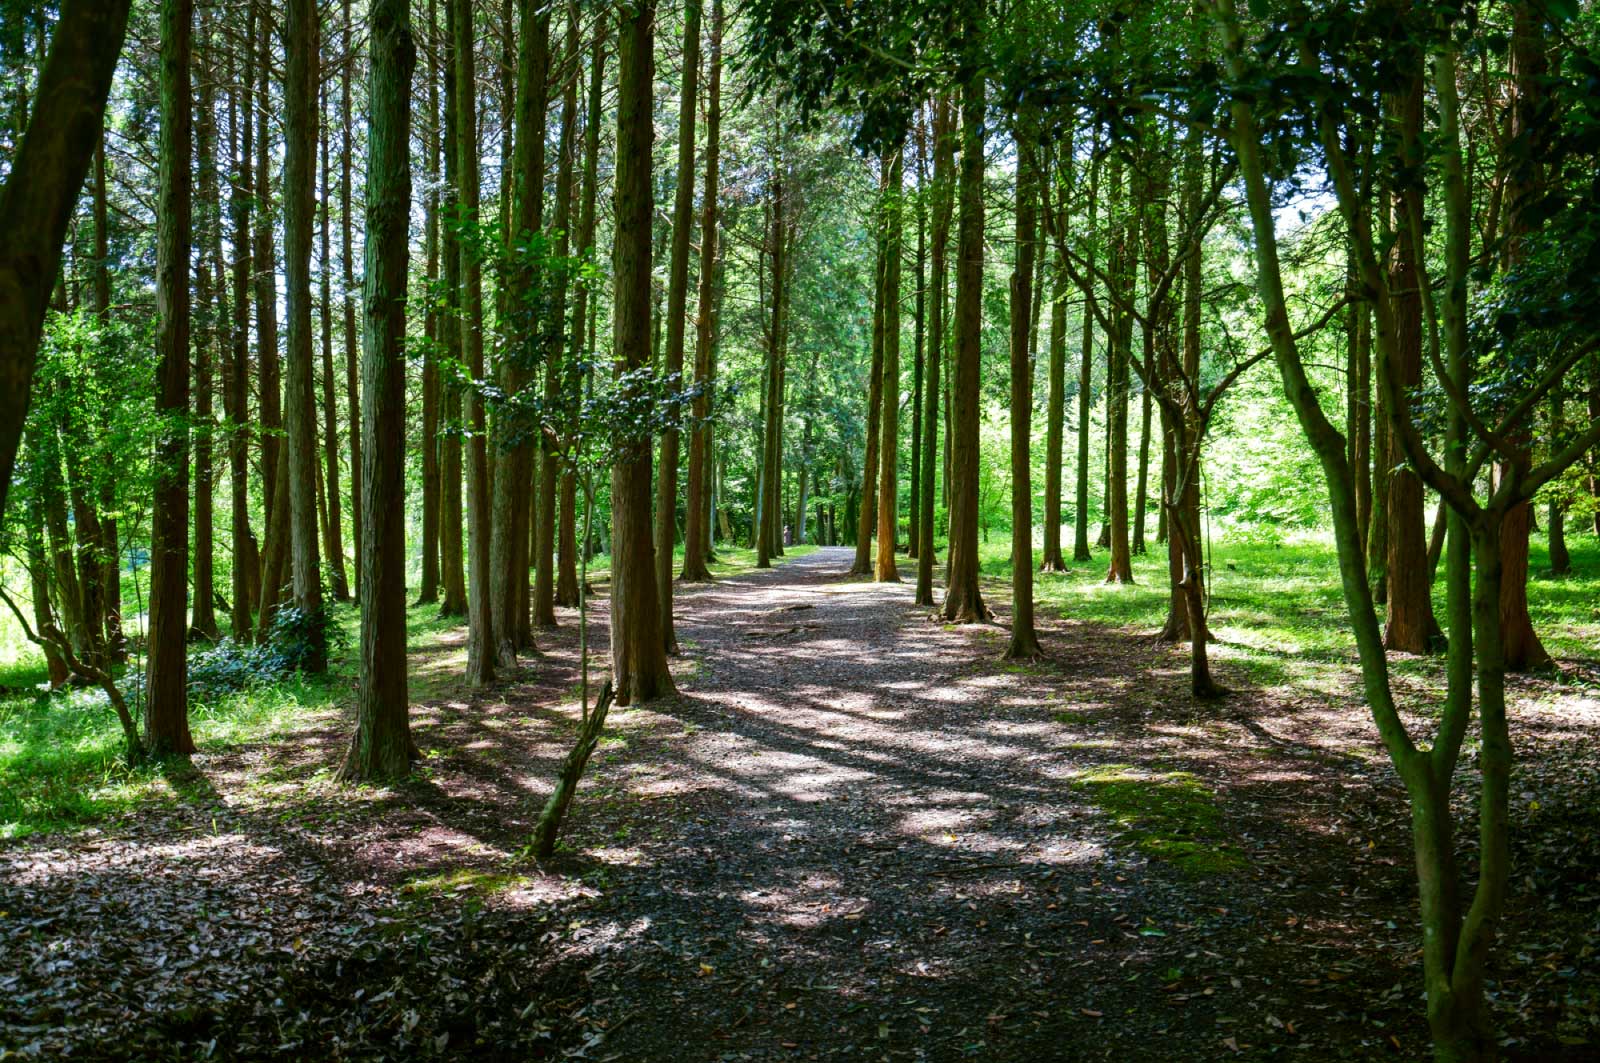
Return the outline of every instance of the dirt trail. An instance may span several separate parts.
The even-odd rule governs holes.
[[[543,868],[526,856],[527,836],[574,730],[577,631],[568,613],[520,674],[487,693],[461,688],[453,640],[413,655],[414,730],[427,757],[408,786],[354,791],[331,782],[351,722],[330,713],[290,738],[200,757],[171,802],[85,832],[0,847],[0,1049],[45,1058],[476,1059],[1008,1061],[1423,1058],[1405,811],[1355,696],[1245,689],[1221,705],[1188,698],[1183,652],[1125,631],[1042,617],[1043,662],[1004,663],[1002,626],[949,627],[912,603],[911,587],[847,580],[852,551],[833,548],[713,584],[678,588],[679,697],[616,712],[574,807],[562,855]],[[1592,749],[1595,719],[1573,719],[1569,708],[1527,761],[1549,831],[1525,836],[1542,854],[1519,878],[1497,1018],[1519,1044],[1552,1047],[1551,1029],[1582,1030],[1593,979],[1566,983],[1587,930],[1574,923],[1593,882],[1583,819],[1555,815],[1566,783],[1539,784],[1543,750]],[[985,588],[1003,613],[1006,587]]]

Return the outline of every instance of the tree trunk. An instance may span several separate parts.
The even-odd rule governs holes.
[[[1092,379],[1094,351],[1094,321],[1093,314],[1094,294],[1092,288],[1083,292],[1085,303],[1081,319],[1081,357],[1079,369],[1077,403],[1078,430],[1076,474],[1074,531],[1074,562],[1088,562],[1092,557],[1088,533],[1088,520]],[[1096,212],[1100,168],[1098,137],[1091,146],[1091,165],[1085,221],[1087,227],[1092,233]],[[1090,243],[1087,276],[1093,277],[1095,263],[1095,242]]]
[[[920,549],[921,494],[922,476],[923,395],[925,372],[926,248],[927,201],[924,193],[926,185],[926,124],[923,110],[919,107],[916,123],[916,144],[915,153],[917,191],[916,200],[917,241],[914,284],[915,292],[913,382],[910,404],[912,410],[910,497],[908,511],[908,557],[916,559]]]
[[[636,7],[622,11],[619,30],[618,136],[616,148],[613,336],[620,370],[625,373],[646,365],[650,361],[651,291],[654,0],[642,0]],[[613,577],[611,624],[614,681],[619,705],[650,701],[675,692],[662,639],[653,556],[651,517],[651,448],[648,436],[624,435],[612,473]]]
[[[468,599],[468,654],[466,682],[479,687],[493,681],[496,663],[493,618],[494,584],[491,559],[491,493],[483,396],[475,389],[468,389],[462,398],[466,414],[467,511],[470,588]],[[476,113],[475,58],[471,0],[450,0],[454,13],[454,36],[457,175],[460,212],[468,219],[479,220],[479,158]],[[461,267],[460,328],[464,362],[473,380],[484,379],[482,272],[481,262],[469,243],[458,240]]]
[[[442,477],[440,468],[441,386],[437,349],[443,328],[433,293],[439,281],[440,231],[440,198],[437,186],[440,176],[439,77],[438,50],[434,45],[437,34],[437,0],[429,0],[427,10],[428,68],[425,73],[427,117],[423,134],[426,163],[425,229],[426,289],[423,317],[425,344],[423,353],[421,386],[422,394],[421,457],[422,477],[421,580],[417,604],[438,603],[441,583],[440,530]]]
[[[972,74],[961,88],[961,157],[958,193],[959,211],[954,318],[954,363],[951,382],[951,480],[948,582],[942,612],[947,621],[969,624],[990,618],[979,588],[978,529],[980,386],[984,204],[983,199],[986,85],[981,74]]]
[[[363,491],[357,510],[366,527],[361,540],[361,669],[357,700],[357,729],[340,775],[347,779],[392,780],[406,776],[417,753],[409,731],[407,673],[405,510],[405,334],[411,182],[410,168],[411,82],[416,60],[408,0],[373,0],[369,10],[370,40],[364,306],[364,353],[361,431],[365,434]]]
[[[251,207],[253,200],[253,103],[254,65],[255,9],[247,6],[243,75],[230,93],[229,154],[237,169],[230,191],[233,254],[232,269],[232,324],[231,353],[224,390],[225,415],[228,421],[228,445],[230,469],[231,544],[232,562],[230,629],[233,640],[242,643],[251,636],[258,587],[257,566],[250,523],[248,446],[249,436],[248,385],[249,358],[251,249]]]
[[[883,356],[880,386],[882,409],[880,417],[881,440],[879,449],[878,540],[874,575],[877,582],[900,582],[895,555],[898,536],[898,455],[900,364],[900,309],[901,263],[903,251],[903,176],[904,142],[902,137],[884,160],[885,260],[881,301],[883,309]]]
[[[195,58],[199,83],[195,101],[195,142],[199,185],[195,192],[197,222],[194,237],[199,253],[195,258],[195,294],[200,328],[193,330],[194,418],[193,456],[194,474],[191,624],[191,636],[214,640],[218,635],[215,608],[214,475],[213,452],[213,381],[224,310],[220,264],[220,224],[216,156],[214,33],[209,13],[201,19],[201,45]],[[95,655],[79,650],[79,656],[91,659]]]
[[[933,568],[935,561],[934,479],[938,450],[941,392],[941,368],[944,357],[949,230],[952,210],[951,187],[954,165],[954,146],[948,97],[941,95],[934,105],[933,129],[933,171],[931,193],[933,198],[931,256],[932,293],[929,320],[923,423],[924,427],[919,529],[922,539],[918,555],[917,604],[927,606],[935,605],[933,593]]]
[[[163,0],[160,11],[159,87],[160,99],[159,209],[157,213],[156,337],[159,356],[156,403],[157,428],[155,491],[151,531],[151,575],[148,632],[149,651],[144,730],[151,753],[185,755],[195,751],[187,719],[186,596],[188,558],[188,440],[189,250],[191,246],[191,113],[190,60],[193,11],[191,0]]]
[[[340,485],[336,394],[332,334],[332,276],[329,130],[324,122],[319,135],[321,187],[320,234],[320,324],[322,383],[322,441],[327,505],[325,539],[325,550],[333,598],[337,601],[349,601],[350,593],[345,566],[343,531],[343,507]],[[325,89],[322,113],[326,112]],[[359,520],[359,506],[354,516]]]
[[[686,581],[705,581],[711,579],[706,556],[710,539],[709,500],[712,472],[710,426],[713,380],[713,353],[716,337],[714,286],[720,239],[718,230],[723,10],[723,0],[714,0],[710,27],[706,145],[697,300],[695,374],[696,395],[693,402],[686,512],[684,565],[681,578]]]
[[[1066,306],[1067,284],[1064,249],[1067,237],[1068,204],[1064,195],[1057,210],[1055,186],[1064,183],[1059,176],[1053,181],[1046,181],[1042,190],[1044,228],[1050,234],[1055,251],[1055,259],[1049,272],[1052,280],[1051,293],[1049,346],[1047,375],[1045,488],[1043,542],[1040,571],[1055,572],[1066,571],[1061,541],[1062,478],[1065,417]],[[1065,169],[1073,163],[1071,142],[1069,133],[1059,152],[1059,165]],[[1041,248],[1041,258],[1049,253]]]
[[[685,0],[678,136],[678,164],[669,259],[664,370],[672,381],[681,381],[683,372],[690,245],[693,234],[693,203],[695,155],[694,137],[700,58],[701,0]],[[673,621],[673,577],[677,503],[680,432],[673,426],[662,432],[657,479],[655,526],[656,571],[663,642],[667,654],[677,654],[678,648]]]
[[[880,232],[876,241],[874,296],[874,312],[871,339],[872,344],[860,504],[854,560],[849,575],[868,576],[873,572],[872,537],[877,524],[877,505],[878,473],[883,384],[884,300],[884,278],[887,258],[884,238]]]
[[[284,187],[287,342],[284,391],[290,518],[291,572],[295,607],[308,619],[319,615],[322,609],[318,541],[316,486],[317,447],[314,398],[310,268],[314,206],[314,166],[316,146],[315,90],[317,13],[313,0],[287,0],[285,97],[286,141]],[[304,667],[311,672],[325,671],[327,663],[321,625],[311,622],[304,631],[309,645]]]
[[[463,451],[461,432],[463,401],[461,384],[453,378],[444,389],[444,416],[449,428],[442,442],[440,541],[443,593],[440,610],[442,616],[463,616],[468,612],[463,537],[464,514],[462,493]],[[457,4],[452,0],[445,0],[445,35],[438,50],[444,54],[444,117],[443,154],[445,174],[441,209],[447,217],[456,209],[460,160],[456,134],[458,114],[457,97],[455,27]],[[461,291],[462,259],[460,242],[451,226],[442,233],[443,289],[454,302]],[[454,320],[444,320],[441,326],[443,352],[447,364],[459,364],[462,352],[462,331]]]
[[[578,251],[587,256],[593,256],[596,218],[597,180],[604,86],[605,36],[603,23],[592,46],[584,134],[584,160],[578,243]],[[567,606],[578,606],[580,594],[576,535],[578,494],[574,470],[568,469],[563,472],[561,491],[562,507],[560,518],[560,568],[556,597],[558,603]],[[584,350],[593,350],[593,342],[585,344],[592,306],[587,285],[578,285],[574,299],[569,354],[576,367]],[[573,372],[569,381],[568,407],[575,412],[582,397],[583,377]]]
[[[351,482],[351,499],[363,498],[363,465],[361,443],[360,405],[361,388],[356,325],[354,259],[352,244],[353,211],[351,179],[352,161],[355,155],[352,125],[351,87],[355,51],[354,30],[350,0],[342,0],[342,23],[345,54],[351,58],[343,65],[340,103],[342,134],[340,193],[342,228],[341,262],[343,267],[344,295],[343,299],[347,414],[349,435]],[[361,513],[355,512],[353,526],[354,546],[359,557],[363,546],[364,522]],[[358,562],[352,593],[359,594],[362,587],[360,566]]]
[[[1139,442],[1139,454],[1132,528],[1131,552],[1136,555],[1146,555],[1145,530],[1151,434],[1152,400],[1148,388],[1144,386],[1141,390],[1141,426]]]
[[[1010,436],[1012,549],[1011,564],[1013,619],[1007,659],[1033,659],[1042,653],[1034,628],[1031,463],[1030,451],[1033,367],[1030,359],[1033,286],[1039,233],[1037,204],[1040,172],[1036,144],[1019,119],[1016,135],[1019,155],[1016,182],[1015,235],[1016,259],[1010,282]]]
[[[267,541],[265,555],[270,556],[277,545],[271,540],[281,524],[276,520],[279,483],[278,469],[283,448],[283,423],[280,387],[281,369],[278,347],[277,292],[272,200],[270,122],[272,111],[273,8],[269,5],[261,7],[261,22],[257,50],[255,245],[254,257],[257,347],[259,440],[264,522]],[[263,614],[269,594],[275,604],[281,580],[269,588],[263,571]]]
[[[1115,212],[1111,235],[1111,282],[1120,289],[1120,297],[1112,301],[1113,330],[1108,355],[1107,523],[1110,560],[1105,583],[1133,583],[1129,526],[1127,461],[1131,347],[1133,323],[1129,308],[1134,294],[1136,249],[1139,243],[1137,211]],[[1113,155],[1111,182],[1113,202],[1125,202],[1130,198],[1121,157]]]
[[[50,290],[60,270],[61,253],[68,226],[103,129],[106,100],[125,34],[129,8],[128,0],[62,0],[49,50],[39,75],[37,104],[0,189],[0,231],[7,235],[0,247],[0,511],[2,515],[31,396],[31,386]]]

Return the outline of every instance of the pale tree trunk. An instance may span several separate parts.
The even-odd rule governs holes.
[[[664,370],[673,381],[680,381],[683,373],[690,246],[693,234],[693,198],[695,167],[694,137],[700,60],[701,0],[685,0],[678,135],[678,166],[669,257]],[[662,433],[656,478],[655,559],[663,644],[668,655],[679,651],[673,621],[673,582],[680,434],[675,427]]]
[[[616,236],[613,247],[614,304],[613,335],[620,371],[636,370],[650,361],[653,61],[654,0],[643,0],[620,17],[618,49],[619,75],[615,193]],[[650,701],[675,692],[660,631],[651,532],[651,449],[649,437],[623,437],[612,473],[613,569],[611,615],[614,684],[619,705]]]
[[[978,528],[980,385],[984,205],[983,201],[985,85],[981,74],[973,74],[960,91],[961,158],[958,191],[959,212],[954,317],[954,363],[951,382],[952,417],[950,467],[951,480],[948,583],[942,611],[945,620],[961,623],[981,622],[990,618],[979,588]]]
[[[885,242],[882,301],[883,312],[880,431],[877,548],[874,574],[876,582],[900,582],[895,555],[898,536],[898,449],[900,386],[900,288],[903,245],[903,175],[904,141],[901,137],[883,160],[885,196],[881,207],[884,212]]]
[[[358,561],[361,570],[361,668],[357,699],[357,729],[340,775],[346,779],[391,780],[406,776],[417,753],[409,730],[405,585],[405,319],[411,186],[410,166],[411,82],[416,59],[410,24],[409,0],[372,0],[369,10],[370,40],[364,306],[364,361],[361,430],[365,434],[363,491],[356,510],[366,526]]]
[[[491,506],[484,401],[475,388],[462,396],[466,411],[466,432],[467,513],[470,589],[468,597],[468,655],[466,680],[470,686],[483,686],[494,679],[496,662],[492,607],[494,592],[491,558]],[[476,112],[476,81],[471,0],[450,0],[454,13],[454,36],[457,172],[459,204],[464,217],[478,220],[480,175]],[[467,242],[458,241],[461,273],[460,302],[460,332],[465,364],[474,381],[484,378],[482,268],[477,255]]]
[[[157,213],[156,336],[159,358],[156,401],[157,424],[155,496],[152,514],[148,648],[144,732],[151,753],[184,756],[194,751],[187,718],[186,597],[188,550],[188,437],[189,251],[191,244],[191,117],[190,60],[193,15],[192,0],[163,0],[160,12],[159,85],[160,96],[159,209]]]
[[[697,300],[694,380],[697,391],[693,404],[686,506],[685,559],[681,578],[687,581],[705,581],[711,579],[706,557],[710,541],[709,498],[711,491],[710,418],[714,383],[712,366],[716,327],[714,297],[715,275],[720,243],[718,224],[722,57],[723,0],[713,0],[709,43],[706,151],[702,200],[701,237]]]

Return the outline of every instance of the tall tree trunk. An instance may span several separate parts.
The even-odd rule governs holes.
[[[105,651],[104,662],[126,660],[126,642],[122,634],[121,609],[121,569],[117,518],[114,514],[115,488],[111,477],[101,476],[98,480],[100,566],[99,579]],[[93,297],[95,313],[101,321],[109,321],[111,292],[109,270],[109,232],[104,129],[98,134],[93,167],[94,193],[93,213],[95,256]],[[58,21],[58,35],[62,32]]]
[[[38,102],[0,189],[0,231],[7,235],[0,247],[0,511],[2,515],[31,395],[31,386],[50,290],[60,270],[61,253],[69,223],[103,129],[106,100],[127,27],[129,0],[63,0],[38,82]]]
[[[1141,387],[1141,424],[1138,453],[1139,453],[1133,516],[1131,550],[1134,555],[1146,555],[1145,529],[1150,459],[1152,400],[1148,387]]]
[[[463,465],[462,420],[463,404],[462,385],[453,378],[444,390],[444,417],[449,427],[442,445],[442,480],[440,525],[443,596],[440,612],[444,616],[465,616],[467,609],[463,529],[465,519],[462,490]],[[457,97],[455,27],[457,4],[452,0],[445,0],[445,34],[438,50],[444,54],[444,126],[443,149],[445,176],[441,210],[447,217],[456,209],[460,167],[457,140]],[[442,233],[443,286],[452,302],[460,297],[462,267],[460,242],[451,226]],[[462,352],[462,331],[453,319],[442,323],[444,357],[448,364],[459,364]]]
[[[877,525],[879,449],[881,444],[880,426],[882,413],[884,324],[884,280],[887,269],[886,240],[880,229],[877,237],[874,273],[874,312],[872,326],[867,415],[860,503],[854,561],[849,574],[865,576],[873,573],[872,536]]]
[[[785,329],[788,250],[786,237],[785,162],[780,150],[773,162],[769,234],[772,268],[771,313],[767,352],[766,397],[764,405],[760,518],[757,530],[757,567],[770,567],[771,558],[780,554],[782,515],[781,490],[782,461],[781,440],[783,381],[783,338]]]
[[[340,488],[337,411],[332,334],[332,276],[329,130],[325,121],[319,130],[320,174],[320,307],[322,440],[327,506],[325,550],[331,585],[330,589],[335,601],[348,601],[350,596],[344,557],[342,503]],[[322,112],[326,114],[326,92],[324,88]],[[355,516],[359,521],[359,507],[355,506]]]
[[[1387,506],[1387,543],[1388,615],[1384,640],[1387,649],[1416,654],[1428,653],[1441,634],[1431,606],[1431,570],[1427,563],[1427,533],[1423,483],[1407,464],[1398,432],[1390,431],[1386,461],[1389,471]],[[1399,188],[1393,197],[1395,241],[1389,261],[1388,280],[1395,317],[1396,340],[1395,357],[1390,369],[1407,395],[1422,383],[1423,335],[1423,309],[1418,261],[1423,249],[1405,216],[1409,192]],[[1419,63],[1399,91],[1385,101],[1392,121],[1401,127],[1401,156],[1405,167],[1420,166],[1420,141],[1423,119],[1423,68]],[[1411,417],[1409,409],[1388,410],[1391,419]]]
[[[695,127],[700,59],[701,0],[685,0],[678,136],[678,164],[669,259],[664,370],[672,380],[681,380],[683,371],[688,289],[688,267],[693,228],[693,198],[695,167]],[[656,479],[655,558],[663,643],[667,654],[677,654],[678,648],[673,620],[673,577],[677,503],[680,432],[671,426],[662,434]]]
[[[685,581],[706,581],[711,579],[706,557],[710,541],[709,498],[711,491],[710,417],[714,384],[712,366],[716,330],[714,288],[719,246],[718,217],[721,105],[723,0],[713,0],[709,42],[706,140],[697,302],[694,377],[696,392],[692,405],[692,423],[686,505],[685,556],[682,577]]]
[[[1092,310],[1095,298],[1092,285],[1083,292],[1085,303],[1081,318],[1081,356],[1078,379],[1077,409],[1078,429],[1075,496],[1074,537],[1074,562],[1084,562],[1091,559],[1088,522],[1090,446],[1094,344],[1094,319]],[[1091,161],[1085,222],[1087,228],[1092,232],[1095,224],[1100,170],[1099,142],[1097,136],[1091,146]],[[1087,277],[1094,278],[1095,242],[1090,242]]]
[[[981,332],[984,206],[983,202],[985,85],[981,74],[972,74],[961,89],[961,157],[958,193],[959,215],[954,316],[954,363],[951,382],[952,425],[951,434],[951,480],[948,584],[942,612],[946,620],[961,623],[981,622],[990,616],[979,589],[978,524]]]
[[[434,45],[437,35],[437,0],[429,0],[427,10],[428,68],[425,73],[427,117],[424,132],[426,167],[425,227],[426,289],[428,296],[424,301],[424,345],[422,372],[422,417],[421,450],[422,482],[421,579],[417,604],[437,603],[441,579],[440,554],[440,528],[442,480],[440,467],[441,385],[437,348],[443,327],[433,294],[439,280],[440,230],[440,199],[439,194],[441,135],[439,120],[439,51]]]
[[[642,367],[650,360],[652,204],[653,27],[655,12],[653,0],[642,0],[620,14],[618,51],[619,73],[613,259],[615,285],[613,334],[619,369],[625,373]],[[660,632],[651,532],[651,447],[649,437],[623,438],[612,472],[613,579],[611,625],[614,681],[619,705],[649,701],[675,692]]]
[[[1013,617],[1008,659],[1033,659],[1042,653],[1034,627],[1031,464],[1030,450],[1033,367],[1030,359],[1033,286],[1039,233],[1037,205],[1040,173],[1037,144],[1022,120],[1018,120],[1016,134],[1019,155],[1016,182],[1015,236],[1016,260],[1010,283],[1010,434],[1012,553],[1011,564]]]
[[[276,520],[280,477],[277,473],[283,448],[283,421],[281,399],[281,366],[278,347],[276,260],[271,174],[270,120],[272,112],[272,42],[274,34],[273,6],[262,4],[257,49],[255,244],[254,259],[257,345],[259,446],[266,545],[265,553],[269,558],[278,546],[272,539],[281,523]],[[263,620],[269,598],[275,604],[281,591],[281,579],[269,582],[263,570],[262,609]]]
[[[317,448],[314,399],[310,269],[314,204],[314,166],[316,146],[315,75],[317,64],[316,8],[313,0],[287,0],[285,97],[286,139],[284,191],[287,340],[284,392],[290,516],[291,566],[294,604],[306,619],[318,616],[322,608],[318,542],[316,484]],[[303,666],[312,673],[326,670],[326,648],[321,624],[309,623],[305,632],[309,650]]]
[[[1047,373],[1045,494],[1041,571],[1058,572],[1067,570],[1061,543],[1061,521],[1064,429],[1065,425],[1066,304],[1067,280],[1063,246],[1066,242],[1068,205],[1064,192],[1066,182],[1061,175],[1053,175],[1053,180],[1047,180],[1042,190],[1043,224],[1050,236],[1055,258],[1049,271],[1051,279],[1049,354]],[[1070,132],[1059,150],[1058,164],[1068,175],[1073,162]],[[1058,210],[1056,203],[1058,186],[1063,190]],[[1041,259],[1050,253],[1041,248]]]
[[[361,429],[365,435],[363,491],[356,510],[366,526],[357,560],[361,570],[361,669],[357,700],[357,730],[341,773],[345,778],[390,780],[405,776],[416,753],[409,731],[405,594],[405,324],[411,185],[409,152],[411,87],[415,58],[408,0],[373,0],[369,9],[370,41],[364,307],[364,360]]]
[[[511,413],[509,407],[496,414],[495,478],[493,492],[491,582],[496,655],[500,667],[512,668],[529,635],[521,615],[525,607],[530,539],[528,484],[537,459],[540,463],[534,518],[537,543],[532,622],[545,626],[554,626],[552,574],[555,458],[542,439]],[[550,7],[533,0],[517,0],[519,80],[516,87],[514,165],[515,182],[514,231],[522,238],[542,231],[544,219],[545,150],[550,59]],[[542,355],[549,396],[559,375],[550,336],[560,337],[559,326],[548,321],[544,312],[529,315],[538,334],[502,357],[499,367],[499,386],[507,401],[523,400],[523,392],[535,388],[535,366],[519,352],[534,348]],[[519,267],[509,288],[520,315],[533,291],[535,278]]]
[[[194,418],[193,454],[194,476],[192,566],[191,635],[212,640],[219,634],[215,614],[213,415],[213,381],[223,317],[222,276],[214,268],[221,257],[211,253],[220,242],[216,155],[214,34],[209,13],[201,18],[200,45],[194,60],[198,79],[194,123],[198,185],[195,196],[197,221],[194,237],[200,253],[195,257],[195,290],[199,327],[193,330]],[[79,657],[93,656],[80,650]]]
[[[195,751],[187,719],[186,593],[188,560],[188,439],[189,251],[191,244],[191,112],[190,61],[193,15],[192,0],[163,0],[160,12],[159,86],[160,109],[159,208],[157,213],[156,338],[159,357],[156,402],[157,427],[155,491],[151,532],[151,576],[148,631],[149,651],[144,730],[151,753],[185,755]]]
[[[249,442],[248,388],[251,272],[251,207],[253,202],[254,120],[253,112],[255,5],[247,5],[242,79],[230,79],[235,87],[230,92],[229,155],[237,167],[230,191],[233,254],[232,269],[233,322],[231,354],[224,391],[230,470],[231,543],[232,561],[230,631],[235,642],[244,642],[251,636],[259,582],[259,562],[250,525],[248,448]]]
[[[935,605],[933,593],[933,568],[935,561],[934,481],[939,434],[941,391],[941,367],[945,356],[947,267],[954,161],[954,141],[948,96],[941,95],[935,103],[932,133],[933,142],[931,271],[932,291],[928,328],[929,347],[926,359],[926,369],[923,449],[920,529],[922,541],[918,556],[917,604],[927,606]]]
[[[587,257],[594,257],[599,152],[603,109],[605,53],[605,33],[603,22],[592,45],[584,133],[584,158],[577,252]],[[580,594],[578,567],[576,473],[569,468],[563,471],[561,492],[560,569],[556,597],[559,605],[578,606]],[[593,350],[593,342],[587,338],[593,305],[587,285],[579,285],[576,290],[570,332],[569,356],[574,369],[568,380],[567,409],[575,411],[581,401],[585,376],[575,371],[584,350]],[[587,551],[590,545],[587,541],[582,548]]]
[[[528,578],[528,547],[534,546],[533,623],[545,628],[555,627],[555,478],[558,474],[557,455],[541,433],[537,442],[500,443],[494,494],[494,571],[498,585],[494,623],[501,663],[510,665],[528,632],[520,632]],[[517,84],[517,230],[523,233],[544,230],[544,145],[550,89],[550,9],[536,0],[518,0],[518,66],[522,67]],[[538,349],[544,357],[544,396],[553,406],[560,390],[560,314],[550,321],[539,315]],[[533,384],[532,370],[509,359],[501,363],[501,389],[510,396]],[[527,511],[525,490],[538,460],[538,490],[533,491],[534,512]],[[532,537],[524,520],[534,517]]]
[[[466,455],[469,570],[467,683],[474,686],[483,686],[494,679],[496,658],[492,608],[494,592],[491,561],[490,492],[484,401],[477,389],[468,389],[463,397],[466,413]],[[455,14],[453,29],[454,36],[457,175],[460,212],[467,218],[479,220],[479,156],[476,117],[476,81],[472,3],[468,0],[450,0]],[[464,363],[473,380],[484,379],[482,265],[468,241],[458,241],[461,266],[460,327]]]
[[[557,232],[557,257],[566,260],[573,252],[571,236],[577,143],[578,90],[583,66],[579,27],[579,13],[576,3],[569,3],[562,69],[562,119],[559,138],[554,227]],[[558,373],[547,370],[546,393],[557,416],[557,426],[545,425],[546,445],[554,452],[570,434],[569,403],[581,388],[573,338],[580,326],[568,322],[569,283],[565,272],[557,276],[550,365],[560,366]],[[551,567],[552,604],[573,604],[577,592],[574,560],[576,491],[570,464],[564,461],[550,469],[550,501],[548,526],[551,538],[549,550],[541,559]],[[573,513],[572,528],[563,524],[562,510]],[[569,568],[573,570],[565,587],[562,582]]]
[[[354,294],[356,288],[352,239],[354,213],[352,205],[351,168],[355,153],[352,126],[351,88],[355,58],[355,33],[350,0],[343,0],[342,19],[344,50],[347,57],[341,76],[341,156],[340,201],[342,238],[341,259],[343,270],[344,355],[351,479],[351,498],[358,501],[363,495],[362,430],[360,420],[361,389]],[[363,546],[364,520],[356,505],[352,528],[355,549],[359,558]],[[358,561],[352,592],[359,594],[362,587],[362,572]]]
[[[875,577],[877,582],[900,582],[895,555],[898,537],[898,463],[900,383],[900,310],[901,264],[903,248],[903,177],[904,139],[900,138],[884,160],[886,196],[883,203],[885,232],[885,262],[883,276],[883,362],[880,387],[883,407],[880,419],[881,441],[879,450],[878,531]]]
[[[1549,76],[1542,6],[1524,0],[1514,3],[1511,42],[1511,73],[1513,88],[1509,135],[1527,151],[1527,162],[1513,167],[1508,184],[1507,264],[1512,267],[1526,256],[1525,238],[1538,227],[1534,217],[1543,193],[1544,177],[1540,163],[1541,128],[1549,120],[1540,113],[1546,105],[1545,79]],[[1528,549],[1533,518],[1532,501],[1523,501],[1508,511],[1500,537],[1500,568],[1501,586],[1499,635],[1503,641],[1506,671],[1522,673],[1547,665],[1551,658],[1533,627],[1528,609],[1526,588],[1529,570]],[[1495,469],[1495,479],[1525,473],[1530,460],[1525,458],[1514,468]],[[1527,450],[1531,442],[1525,426],[1514,442]]]
[[[917,558],[920,548],[922,442],[923,426],[923,394],[925,374],[926,248],[926,175],[927,132],[924,111],[919,107],[915,128],[916,134],[915,160],[917,189],[916,202],[917,242],[914,283],[915,293],[914,324],[913,386],[910,398],[912,415],[910,497],[908,511],[908,557]]]
[[[1109,532],[1110,561],[1105,583],[1132,583],[1127,487],[1128,413],[1130,382],[1130,352],[1133,321],[1126,307],[1131,305],[1135,284],[1135,261],[1138,242],[1138,212],[1113,210],[1111,280],[1121,290],[1112,307],[1113,327],[1108,357],[1107,525]],[[1129,195],[1121,156],[1113,155],[1111,179],[1113,202],[1126,205]]]

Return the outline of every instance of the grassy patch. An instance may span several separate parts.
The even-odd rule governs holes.
[[[487,897],[528,883],[528,876],[504,872],[494,872],[470,868],[457,868],[411,879],[401,887],[400,893],[415,896],[443,896],[470,893]]]
[[[1224,839],[1220,810],[1213,795],[1198,778],[1187,772],[1151,773],[1125,765],[1106,765],[1082,773],[1074,784],[1122,827],[1122,837],[1149,857],[1171,863],[1189,875],[1202,876],[1223,874],[1242,868],[1244,859]]]
[[[1214,637],[1213,658],[1225,683],[1229,669],[1242,669],[1253,683],[1270,687],[1291,686],[1329,693],[1346,686],[1357,665],[1332,539],[1323,533],[1280,542],[1214,541],[1211,552],[1210,622]],[[1071,619],[1153,633],[1163,625],[1168,604],[1165,546],[1151,542],[1150,553],[1133,558],[1134,585],[1105,585],[1106,551],[1062,573],[1036,573],[1035,592],[1041,613],[1051,611]],[[1600,540],[1579,530],[1569,534],[1573,574],[1559,579],[1549,576],[1547,541],[1536,535],[1530,549],[1529,607],[1535,626],[1549,651],[1558,658],[1600,659]],[[997,579],[1009,579],[1009,544],[996,538],[980,550],[983,575]],[[1443,660],[1394,655],[1390,666],[1397,676],[1421,679],[1435,675]],[[1445,616],[1445,589],[1441,577],[1434,586],[1436,616]]]

